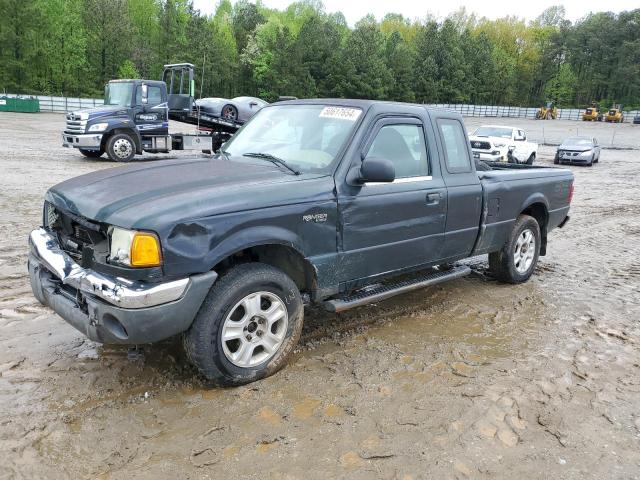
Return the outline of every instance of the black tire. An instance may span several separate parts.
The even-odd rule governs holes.
[[[112,136],[107,140],[106,147],[107,156],[113,161],[122,162],[129,162],[134,158],[136,151],[136,144],[132,137],[126,133],[119,133]]]
[[[238,112],[237,108],[233,105],[229,104],[225,105],[224,105],[221,111],[221,116],[225,119],[231,121],[237,121],[238,117]]]
[[[540,227],[536,219],[528,215],[520,215],[517,219],[507,241],[501,250],[489,254],[489,270],[494,277],[502,282],[514,284],[526,282],[530,277],[535,269],[539,256],[541,241]],[[526,230],[530,231],[535,239],[533,259],[529,267],[524,271],[517,270],[514,258],[516,251],[518,239]]]
[[[88,158],[97,158],[101,157],[104,152],[105,151],[100,150],[100,151],[91,150],[79,149],[80,153],[84,156]]]
[[[526,162],[527,165],[532,165],[534,161],[536,156],[535,153],[532,153],[529,157]]]
[[[216,282],[205,299],[189,330],[183,336],[183,343],[187,356],[193,365],[208,379],[219,385],[228,386],[241,385],[255,381],[273,374],[283,367],[297,344],[302,331],[304,311],[300,293],[294,282],[282,271],[269,265],[258,263],[248,263],[234,267]],[[254,366],[241,367],[231,362],[224,350],[229,348],[229,342],[223,348],[222,335],[224,322],[238,307],[239,302],[256,292],[265,292],[275,295],[286,307],[288,317],[283,340],[273,356]],[[239,345],[246,343],[243,339],[238,341]]]

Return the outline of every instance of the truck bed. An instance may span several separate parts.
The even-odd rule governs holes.
[[[561,224],[567,216],[570,204],[569,200],[572,177],[571,171],[561,168],[503,163],[495,165],[491,163],[492,170],[477,172],[483,191],[483,210],[481,224],[481,231],[473,254],[484,254],[499,249],[511,230],[516,219],[526,206],[531,205],[548,217],[547,232]]]

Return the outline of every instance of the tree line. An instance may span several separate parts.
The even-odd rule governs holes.
[[[33,93],[75,96],[100,96],[105,83],[112,78],[160,78],[164,63],[190,62],[197,66],[197,91],[205,96],[253,95],[272,101],[279,96],[371,98],[424,103],[465,103],[533,106],[551,100],[564,107],[581,107],[598,100],[606,108],[613,102],[640,107],[640,9],[615,14],[608,12],[593,13],[573,23],[565,19],[564,7],[550,7],[532,22],[512,16],[490,21],[461,10],[440,21],[428,15],[417,21],[392,12],[379,21],[369,15],[350,27],[341,13],[327,13],[319,0],[299,0],[283,10],[270,9],[258,2],[221,0],[213,15],[203,15],[187,0],[0,0],[0,90],[15,93]]]

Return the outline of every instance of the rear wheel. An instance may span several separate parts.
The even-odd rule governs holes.
[[[84,156],[88,158],[99,158],[104,152],[101,150],[97,151],[95,150],[91,150],[79,149],[80,153]]]
[[[204,376],[220,385],[242,385],[268,376],[279,370],[285,363],[299,340],[303,323],[303,302],[295,284],[284,272],[274,267],[257,262],[236,266],[215,283],[205,300],[189,330],[182,336],[185,350],[190,360]]]
[[[114,161],[121,162],[128,162],[132,160],[136,152],[136,148],[134,140],[129,134],[123,133],[119,133],[110,137],[107,141],[106,150],[109,158]]]
[[[500,251],[490,253],[489,258],[490,271],[494,277],[503,282],[515,284],[527,281],[533,273],[539,257],[541,241],[540,226],[534,218],[528,215],[520,215],[517,219],[506,243]]]

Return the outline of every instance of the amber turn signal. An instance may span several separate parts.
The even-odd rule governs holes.
[[[160,247],[158,239],[154,234],[143,232],[136,232],[131,245],[130,254],[130,265],[136,267],[147,267],[160,266],[161,262],[161,256]]]

